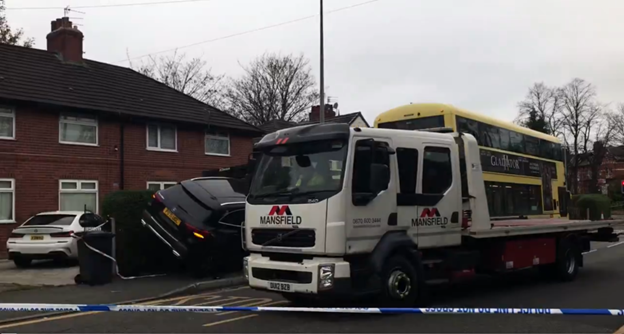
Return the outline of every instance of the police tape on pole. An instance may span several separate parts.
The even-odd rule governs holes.
[[[257,307],[235,306],[191,306],[139,305],[55,304],[11,303],[0,303],[0,312],[133,312],[182,312],[203,313],[226,312],[236,311],[243,312],[294,312],[317,313],[351,313],[368,314],[373,313],[377,314],[396,313],[429,314],[447,315],[452,314],[515,314],[568,315],[601,315],[620,316],[624,315],[624,309],[589,309],[567,308],[334,308],[312,307]]]

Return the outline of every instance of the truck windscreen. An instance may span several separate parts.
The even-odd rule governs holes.
[[[274,146],[266,149],[262,154],[253,178],[249,193],[248,201],[260,203],[267,199],[274,201],[277,197],[281,202],[298,203],[307,203],[310,199],[322,200],[332,196],[342,190],[343,176],[343,165],[346,159],[347,147],[347,142],[343,140],[323,140],[319,141]]]

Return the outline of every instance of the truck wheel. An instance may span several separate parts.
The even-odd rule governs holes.
[[[382,275],[382,303],[391,307],[413,307],[418,298],[422,288],[421,279],[418,275],[416,270],[412,264],[404,256],[394,256],[385,263]]]
[[[577,276],[579,268],[580,253],[579,248],[573,240],[567,238],[560,241],[557,251],[557,255],[556,262],[553,264],[541,267],[540,268],[541,273],[549,278],[553,278],[560,281],[566,282],[573,281]]]

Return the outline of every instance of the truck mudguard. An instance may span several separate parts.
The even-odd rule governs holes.
[[[372,253],[370,259],[372,267],[376,273],[381,272],[385,260],[398,249],[414,250],[418,247],[407,234],[406,231],[389,231],[380,239]],[[414,254],[408,251],[407,254]]]

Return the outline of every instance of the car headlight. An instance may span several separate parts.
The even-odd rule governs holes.
[[[335,264],[324,264],[319,266],[319,273],[318,286],[319,290],[324,290],[333,288],[334,284],[334,276]]]
[[[249,280],[249,267],[248,263],[249,261],[249,257],[244,257],[243,262],[243,270],[245,278],[245,279]]]

